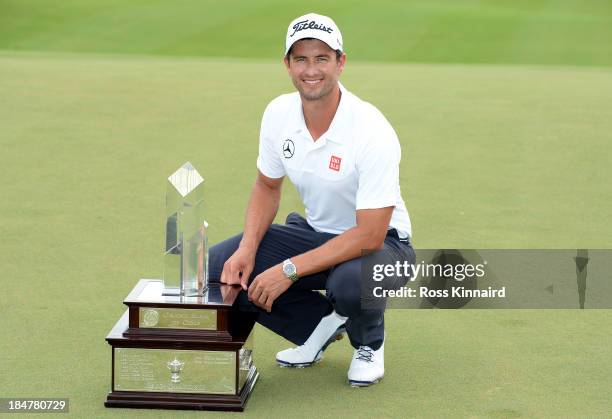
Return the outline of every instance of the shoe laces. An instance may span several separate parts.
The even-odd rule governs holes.
[[[355,359],[367,362],[373,362],[372,358],[374,350],[367,346],[360,346],[357,350],[357,358]]]

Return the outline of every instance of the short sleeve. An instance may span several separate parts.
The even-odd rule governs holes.
[[[357,167],[359,180],[356,201],[356,209],[374,209],[395,206],[400,195],[399,176],[399,165],[401,158],[401,151],[398,139],[394,131],[389,125],[372,134],[372,138],[368,139],[357,155]]]
[[[269,105],[264,112],[261,124],[259,146],[259,154],[257,160],[257,167],[262,174],[270,178],[282,178],[286,173],[280,157],[280,155],[275,144],[274,138],[271,134],[272,129],[271,128],[272,112]]]

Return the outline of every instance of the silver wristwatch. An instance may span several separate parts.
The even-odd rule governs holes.
[[[299,278],[297,274],[297,270],[296,267],[293,262],[289,259],[288,259],[283,262],[283,263],[282,269],[285,276],[293,282],[296,282]]]

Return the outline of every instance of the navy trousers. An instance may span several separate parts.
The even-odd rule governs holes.
[[[362,345],[367,345],[376,350],[381,346],[384,338],[384,310],[361,310],[361,258],[357,258],[339,264],[325,271],[302,277],[275,300],[269,313],[248,301],[247,292],[241,291],[233,309],[252,314],[257,322],[299,346],[305,342],[323,317],[335,310],[338,314],[348,317],[346,325],[348,336],[353,347],[357,348]],[[249,285],[256,276],[271,267],[297,255],[318,247],[335,236],[334,234],[315,232],[302,216],[296,213],[292,213],[287,217],[285,225],[273,224],[264,236],[257,251],[254,269],[249,279]],[[209,282],[218,282],[225,262],[237,249],[243,234],[239,234],[211,247],[209,253]],[[408,241],[400,241],[395,230],[390,230],[385,240],[384,249],[390,263],[397,261],[415,262],[414,251]],[[316,290],[326,290],[325,295]]]

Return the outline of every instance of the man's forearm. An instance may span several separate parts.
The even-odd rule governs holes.
[[[360,227],[353,227],[340,235],[330,240],[324,244],[312,250],[292,258],[291,259],[296,266],[298,274],[300,277],[320,272],[345,261],[361,256],[363,250],[368,249],[377,249],[382,246],[386,233],[376,232]]]
[[[242,239],[240,245],[255,250],[257,249],[261,240],[273,221],[279,207],[281,188],[272,188],[266,185],[261,180],[257,179],[252,189],[246,213],[244,230]]]
[[[338,264],[361,256],[363,250],[372,250],[381,248],[384,243],[394,207],[384,207],[386,208],[358,210],[356,214],[357,225],[315,249],[292,258],[292,262],[296,265],[298,276],[304,276],[323,271]]]

